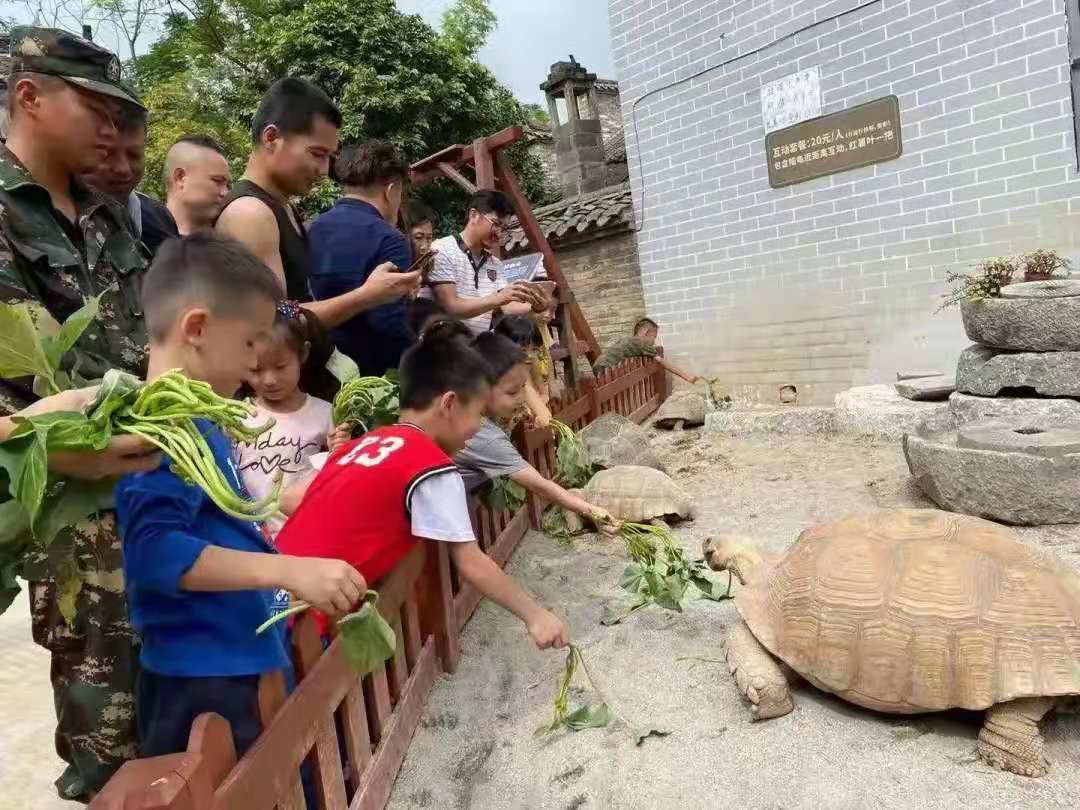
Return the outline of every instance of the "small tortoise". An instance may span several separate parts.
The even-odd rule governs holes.
[[[609,413],[601,416],[582,430],[579,436],[585,444],[595,466],[605,469],[623,465],[643,466],[663,471],[663,467],[651,446],[645,429],[626,417],[615,413]]]
[[[656,469],[638,466],[618,466],[595,474],[582,491],[582,495],[589,503],[607,510],[618,520],[641,522],[662,518],[685,519],[694,516],[690,496],[666,474]]]
[[[680,429],[684,427],[699,427],[704,425],[707,409],[706,399],[703,393],[690,389],[685,389],[673,393],[664,401],[653,420],[654,427],[665,429]]]
[[[786,554],[761,557],[743,538],[706,539],[704,553],[711,568],[731,571],[744,586],[734,600],[743,620],[727,636],[727,661],[741,691],[750,699],[753,719],[777,717],[792,711],[793,703],[779,659],[817,687],[863,707],[887,713],[910,714],[958,708],[987,711],[978,744],[978,756],[992,766],[1022,775],[1041,776],[1048,770],[1038,723],[1049,710],[1073,705],[1080,690],[1080,577],[1053,555],[1021,545],[1011,530],[981,519],[932,510],[895,510],[851,517],[805,530]]]

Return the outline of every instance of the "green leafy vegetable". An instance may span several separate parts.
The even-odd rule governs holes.
[[[343,617],[337,621],[344,656],[360,677],[375,671],[394,655],[397,643],[396,634],[377,609],[378,593],[369,589],[365,595],[363,604],[358,610]],[[260,634],[276,623],[310,608],[308,603],[299,601],[269,619],[256,629],[256,634]]]
[[[5,337],[0,343],[0,378],[8,379],[33,375],[40,383],[35,386],[44,395],[57,394],[71,380],[60,371],[61,361],[100,311],[100,298],[88,298],[84,306],[70,316],[62,326],[58,326],[46,310],[34,303],[0,304],[0,333]]]
[[[570,546],[574,536],[581,533],[581,529],[569,524],[571,519],[567,511],[562,507],[556,504],[552,504],[544,512],[541,519],[541,528],[544,533],[553,537],[563,545]]]
[[[650,603],[677,612],[683,611],[681,604],[690,585],[694,585],[705,598],[716,601],[732,597],[730,575],[726,587],[710,579],[706,572],[709,570],[703,560],[688,562],[682,549],[666,527],[625,522],[618,525],[618,534],[625,544],[632,561],[623,572],[621,587],[634,596],[630,606],[624,610],[609,609],[600,622],[606,626],[619,623],[633,612]]]
[[[558,445],[556,453],[556,480],[564,487],[573,489],[585,486],[594,474],[594,466],[588,450],[584,443],[570,427],[559,421],[552,419],[551,428],[555,434]]]
[[[400,413],[399,390],[395,374],[389,373],[383,377],[357,377],[345,383],[336,396],[333,405],[333,418],[335,424],[349,423],[355,431],[365,432],[384,426],[394,424],[398,419]]]
[[[594,705],[585,704],[571,711],[569,705],[569,691],[579,662],[595,692],[595,686],[589,676],[579,649],[571,644],[568,652],[564,668],[554,702],[554,710],[551,722],[542,725],[536,729],[534,736],[540,737],[556,732],[564,728],[571,731],[578,731],[588,728],[606,727],[611,719],[611,713],[606,703],[602,702]]]
[[[524,488],[506,476],[494,478],[490,482],[490,486],[481,494],[480,499],[488,508],[495,512],[516,512],[525,504],[526,493]]]

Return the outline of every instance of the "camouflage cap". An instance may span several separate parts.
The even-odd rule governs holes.
[[[16,26],[10,30],[10,74],[26,72],[54,75],[90,91],[110,96],[144,108],[133,90],[121,82],[121,68],[119,58],[110,51],[67,31],[57,29],[28,26]]]

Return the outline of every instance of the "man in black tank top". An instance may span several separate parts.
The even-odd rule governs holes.
[[[410,293],[419,286],[419,273],[401,273],[389,263],[380,266],[361,287],[324,301],[311,302],[308,274],[307,241],[301,217],[288,200],[305,195],[328,173],[330,158],[338,150],[338,132],[342,121],[340,111],[321,89],[304,80],[288,77],[275,82],[263,99],[252,123],[253,145],[244,176],[234,185],[216,222],[216,230],[241,242],[277,274],[289,298],[301,301],[331,329],[362,311]]]

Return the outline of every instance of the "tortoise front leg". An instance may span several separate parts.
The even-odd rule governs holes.
[[[729,670],[734,676],[739,689],[751,703],[751,715],[753,720],[769,719],[787,714],[793,710],[793,704],[787,680],[776,661],[754,636],[745,622],[740,621],[729,633],[726,644],[726,658]]]
[[[1039,720],[1055,706],[1053,698],[1023,698],[992,706],[986,713],[983,727],[980,732],[977,750],[979,758],[991,766],[1023,776],[1038,777],[1047,774],[1049,764],[1043,755],[1044,740],[1039,730]]]

